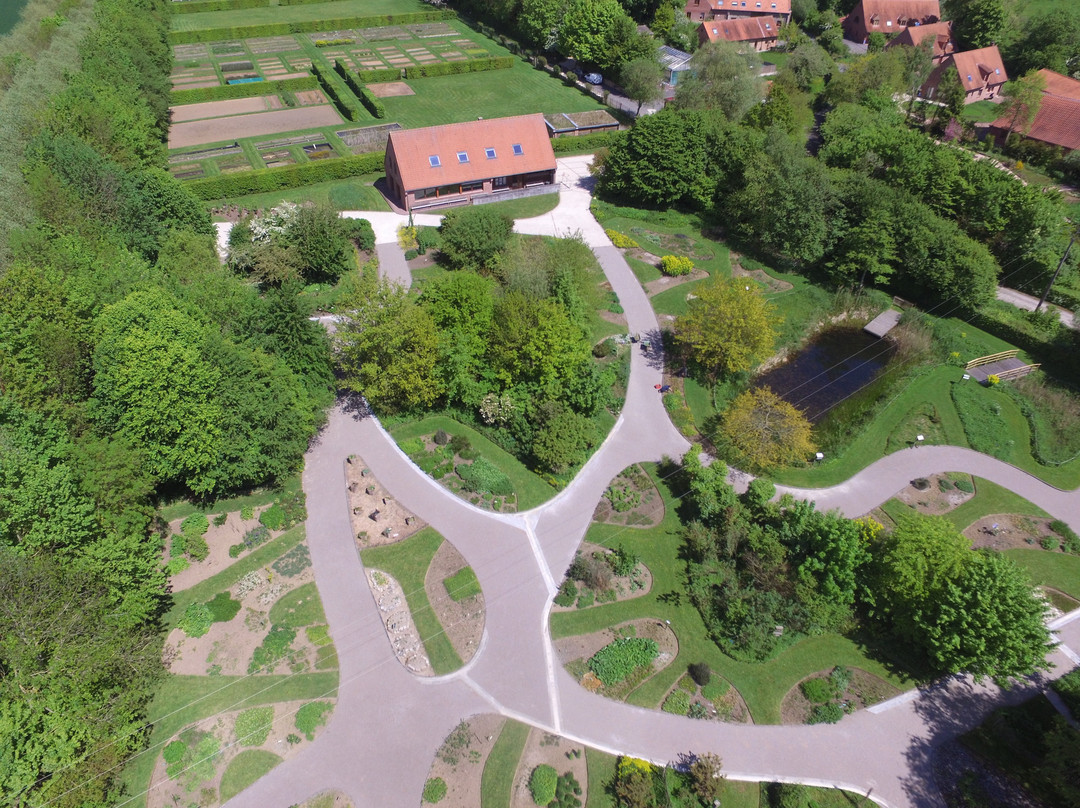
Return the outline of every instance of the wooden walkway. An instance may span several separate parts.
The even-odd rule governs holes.
[[[864,331],[869,333],[876,337],[880,338],[884,336],[894,327],[899,323],[902,312],[892,309],[888,309],[880,314],[864,327]]]
[[[1002,381],[1018,378],[1026,375],[1039,367],[1039,364],[1028,364],[1017,357],[1018,351],[1016,349],[986,356],[967,362],[965,370],[974,378],[981,383],[985,383],[992,374]]]

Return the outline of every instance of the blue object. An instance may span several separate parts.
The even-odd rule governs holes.
[[[262,82],[264,78],[258,77],[251,77],[249,78],[244,78],[228,80],[226,84],[232,85],[258,82]]]

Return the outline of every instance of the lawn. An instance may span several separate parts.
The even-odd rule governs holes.
[[[588,779],[586,788],[587,796],[584,808],[617,808],[617,804],[607,789],[608,785],[613,781],[616,771],[617,757],[612,755],[586,746],[585,751],[587,766]]]
[[[446,674],[461,667],[463,663],[454,650],[429,602],[424,586],[425,578],[433,557],[443,542],[443,537],[432,528],[428,527],[401,542],[381,547],[371,548],[361,551],[361,558],[365,566],[382,570],[395,578],[402,587],[414,621],[436,676]]]
[[[504,808],[510,804],[513,784],[517,768],[529,734],[529,727],[516,721],[507,720],[486,761],[482,776],[481,787],[481,808]]]
[[[1051,552],[1039,549],[1015,549],[1004,551],[1007,555],[1027,570],[1036,585],[1045,585],[1061,591],[1076,599],[1080,599],[1080,557],[1057,552]]]
[[[683,595],[685,563],[679,559],[681,525],[674,510],[676,501],[668,487],[656,477],[655,466],[645,466],[656,480],[667,510],[661,524],[651,529],[630,529],[615,525],[593,524],[586,535],[588,541],[610,547],[621,544],[638,553],[654,577],[651,591],[645,596],[582,610],[551,614],[552,638],[592,632],[632,619],[646,617],[669,621],[679,640],[679,653],[672,663],[630,693],[627,702],[654,709],[690,663],[704,661],[740,691],[756,723],[780,723],[780,704],[787,691],[807,675],[839,665],[861,668],[884,679],[899,688],[909,687],[914,683],[869,656],[866,650],[853,640],[833,634],[801,640],[765,663],[738,662],[724,654],[708,636],[698,611]]]
[[[269,612],[269,621],[271,625],[280,625],[296,629],[327,622],[319,594],[315,582],[311,581],[286,593],[274,603]]]
[[[237,755],[229,764],[223,773],[220,784],[220,801],[224,803],[265,775],[277,765],[282,762],[282,758],[271,752],[260,750],[245,750]]]
[[[962,119],[973,122],[992,122],[1001,116],[1001,105],[988,101],[979,101],[966,105],[963,111]]]
[[[417,421],[408,421],[390,427],[390,433],[399,444],[413,438],[431,434],[441,429],[452,435],[463,435],[468,438],[472,446],[479,451],[480,455],[492,463],[511,480],[516,494],[518,511],[523,511],[537,506],[548,500],[556,493],[555,489],[511,455],[475,430],[446,416],[429,416]]]
[[[489,203],[486,209],[494,210],[512,219],[526,219],[541,216],[554,210],[559,203],[560,197],[558,193],[549,193],[501,202]]]
[[[694,294],[696,289],[702,285],[709,282],[709,277],[695,281],[688,282],[664,291],[652,297],[651,302],[654,311],[658,316],[667,315],[677,317],[686,313],[689,295]]]
[[[382,195],[372,184],[383,174],[375,174],[364,176],[318,183],[293,189],[229,198],[212,202],[212,207],[234,205],[251,210],[272,208],[284,201],[299,203],[314,202],[331,207],[336,210],[358,210],[389,211],[390,207]]]
[[[974,481],[976,489],[976,496],[946,514],[946,518],[962,531],[979,519],[992,514],[1019,514],[1043,517],[1048,516],[1043,510],[1013,492],[987,480],[975,477]]]
[[[327,2],[288,6],[270,6],[236,10],[210,11],[172,14],[171,21],[173,30],[182,31],[224,27],[257,25],[269,23],[304,22],[315,20],[431,11],[431,7],[417,0],[333,0]]]

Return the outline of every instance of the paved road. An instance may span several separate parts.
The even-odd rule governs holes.
[[[1034,311],[1039,302],[1039,298],[1007,287],[997,287],[996,298],[1027,311]],[[1047,302],[1044,307],[1057,311],[1063,324],[1070,328],[1075,328],[1076,324],[1073,312]]]
[[[672,427],[653,386],[661,378],[661,362],[634,349],[629,390],[623,412],[608,438],[566,490],[540,508],[518,515],[489,514],[459,500],[415,467],[375,420],[343,402],[331,412],[328,424],[308,453],[303,480],[310,515],[307,524],[313,566],[339,656],[341,676],[338,703],[328,728],[313,744],[230,801],[230,808],[283,808],[327,788],[341,789],[358,806],[416,806],[435,750],[459,719],[481,712],[497,712],[599,748],[666,763],[687,751],[722,754],[729,776],[751,780],[778,779],[851,788],[890,806],[941,806],[928,769],[931,750],[977,724],[991,709],[1027,697],[1042,681],[1006,692],[962,678],[854,715],[833,726],[739,726],[690,720],[621,704],[586,692],[557,664],[548,635],[548,611],[556,585],[586,529],[596,502],[612,477],[632,462],[680,456],[689,445]],[[387,490],[456,545],[474,569],[486,595],[487,615],[482,645],[473,661],[457,673],[435,679],[414,678],[394,658],[353,546],[342,464],[357,451]],[[1062,492],[1013,467],[971,451],[946,447],[924,447],[889,455],[841,485],[819,490],[787,490],[852,515],[867,512],[915,477],[943,471],[967,471],[1005,485],[1080,530],[1080,499],[1075,492]],[[587,159],[560,160],[561,204],[550,214],[516,224],[520,232],[566,235],[578,231],[594,250],[626,312],[630,331],[645,334],[658,329],[654,313],[628,265],[588,213]],[[1065,644],[1053,654],[1057,674],[1070,667],[1080,645],[1080,620],[1056,627]],[[379,255],[389,255],[396,224],[381,213]],[[399,274],[404,261],[388,264]]]

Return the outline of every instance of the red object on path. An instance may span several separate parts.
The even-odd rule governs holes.
[[[654,389],[659,390],[660,390],[662,385],[658,384],[656,384],[655,386],[654,384]]]

